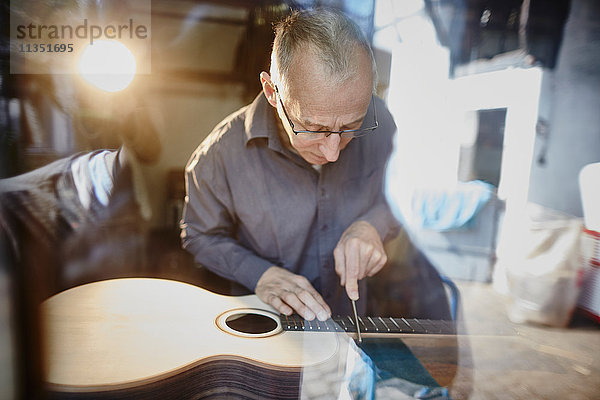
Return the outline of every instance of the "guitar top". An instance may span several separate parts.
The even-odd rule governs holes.
[[[46,381],[52,388],[71,391],[99,390],[128,387],[154,382],[186,371],[192,368],[209,366],[220,360],[246,365],[259,365],[264,369],[294,371],[336,360],[339,354],[344,354],[343,335],[317,334],[283,331],[276,310],[262,302],[256,295],[234,297],[220,295],[186,283],[160,279],[138,278],[126,278],[96,282],[73,288],[57,294],[42,303],[42,315],[46,332]],[[238,322],[246,320],[247,315],[262,323],[253,325],[251,329],[240,328]]]

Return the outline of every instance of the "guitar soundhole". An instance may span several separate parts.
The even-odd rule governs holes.
[[[253,313],[243,313],[231,315],[224,320],[227,326],[235,331],[248,334],[262,334],[274,331],[278,326],[277,322],[273,319],[267,316]]]

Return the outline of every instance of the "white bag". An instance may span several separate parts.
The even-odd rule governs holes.
[[[582,278],[586,267],[582,260],[580,247],[583,224],[582,219],[570,217],[535,205],[529,205],[529,219],[524,218],[520,224],[514,224],[509,230],[502,233],[510,237],[498,251],[498,259],[496,267],[505,272],[509,302],[507,311],[509,319],[516,323],[530,322],[559,327],[567,326],[576,305],[581,288]]]

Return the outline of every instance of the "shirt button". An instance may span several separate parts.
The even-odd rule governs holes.
[[[327,194],[325,189],[323,187],[321,190],[321,197],[326,198]]]
[[[321,227],[321,231],[323,231],[323,232],[327,230],[328,229],[328,225],[326,224]]]

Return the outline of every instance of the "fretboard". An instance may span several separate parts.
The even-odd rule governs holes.
[[[404,334],[456,334],[455,324],[451,321],[407,318],[379,317],[359,317],[359,327],[361,333]],[[351,333],[356,332],[356,324],[353,318],[349,316],[336,316],[325,321],[314,320],[309,322],[296,314],[289,316],[281,314],[280,318],[283,330],[288,331],[327,332],[346,332]]]

